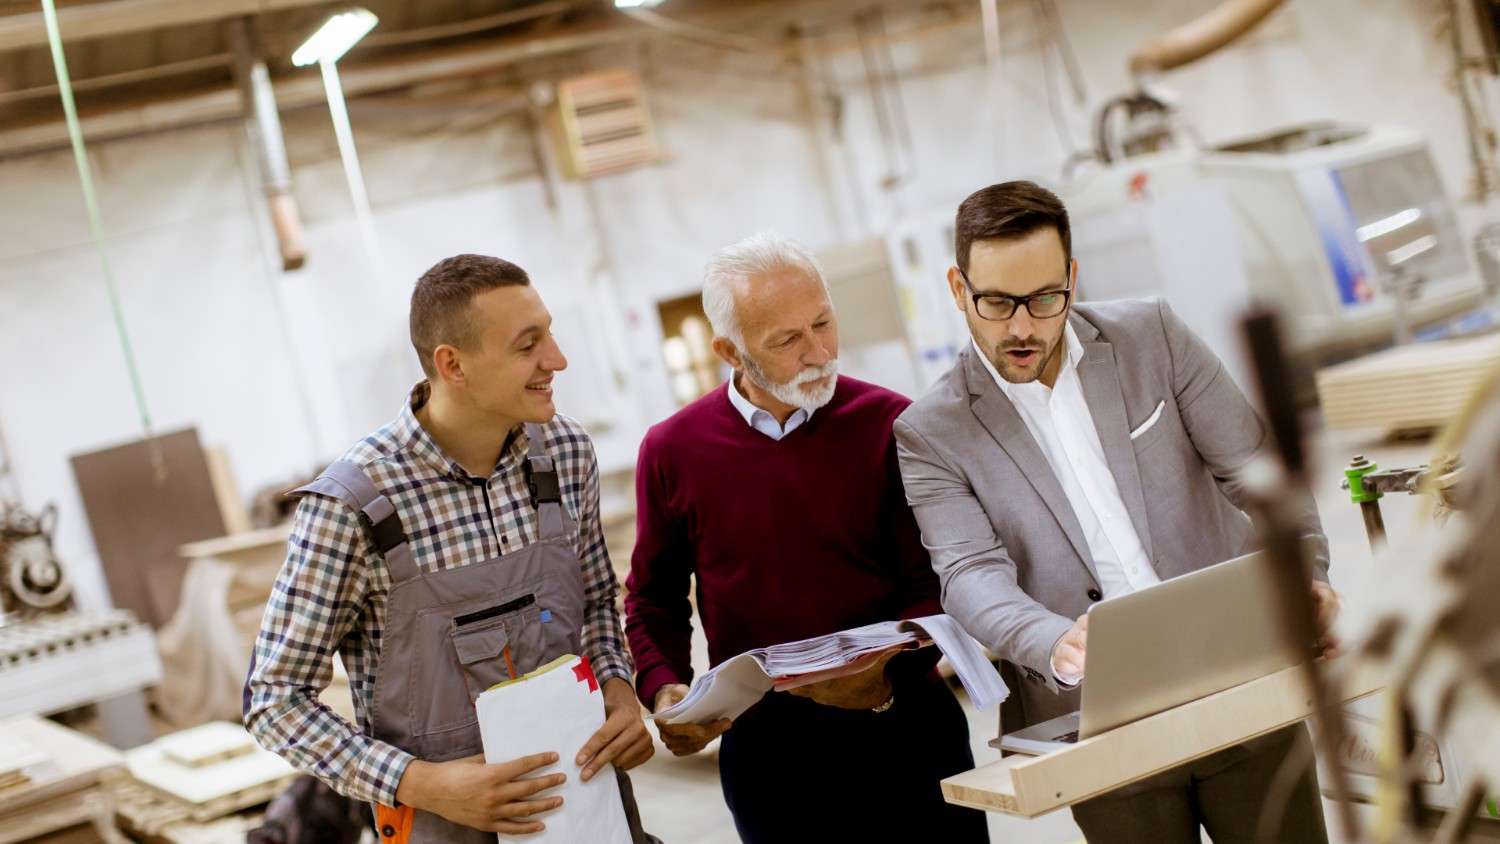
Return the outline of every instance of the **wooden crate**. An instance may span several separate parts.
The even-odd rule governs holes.
[[[1092,798],[1242,742],[1304,720],[1312,714],[1312,697],[1300,668],[1290,668],[1106,732],[1044,756],[1013,755],[944,780],[941,787],[948,803],[1030,818]],[[1383,680],[1375,671],[1355,670],[1340,697],[1353,701],[1378,691]]]
[[[1322,369],[1316,375],[1317,392],[1326,424],[1331,429],[1372,429],[1387,433],[1441,428],[1457,416],[1474,392],[1500,364],[1500,333],[1475,337],[1402,346]]]

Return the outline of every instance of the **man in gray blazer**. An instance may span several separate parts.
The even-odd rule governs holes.
[[[950,371],[894,424],[905,487],[941,583],[943,608],[1005,662],[1014,693],[1001,718],[1009,731],[1077,709],[1086,666],[1088,609],[1093,603],[1241,555],[1258,545],[1237,473],[1265,443],[1265,429],[1216,356],[1159,299],[1075,304],[1078,264],[1071,256],[1068,215],[1058,197],[1030,182],[1009,182],[979,190],[961,204],[955,220],[956,263],[947,276],[956,305],[964,312],[973,340]],[[1091,841],[1198,842],[1200,825],[1218,842],[1250,839],[1271,781],[1287,757],[1312,760],[1306,728],[1298,724],[1073,807],[1075,819]],[[1327,841],[1315,772],[1309,764],[1285,811],[1278,842]],[[1316,595],[1324,632],[1337,609],[1337,598],[1326,582],[1327,546],[1314,508],[1307,504],[1302,530],[1317,559]]]

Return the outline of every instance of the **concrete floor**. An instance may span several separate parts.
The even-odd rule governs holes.
[[[1350,604],[1366,586],[1372,559],[1359,510],[1339,487],[1344,464],[1356,453],[1365,454],[1385,469],[1425,463],[1430,447],[1422,442],[1388,442],[1377,438],[1319,430],[1310,436],[1315,494],[1331,548],[1332,582]],[[646,827],[669,844],[731,844],[738,841],[719,787],[715,744],[692,758],[675,758],[659,743],[656,757],[632,775]],[[992,841],[1034,844],[1059,844],[1083,840],[1068,812],[1060,811],[1031,821],[995,814],[989,816]],[[965,702],[976,761],[982,765],[999,757],[986,743],[993,735],[997,720],[994,711],[977,712]],[[1393,535],[1403,531],[1417,512],[1417,501],[1411,496],[1389,496],[1382,502],[1386,525]],[[706,650],[701,640],[696,643],[695,662],[706,666]],[[1333,841],[1341,841],[1332,812],[1327,814]]]

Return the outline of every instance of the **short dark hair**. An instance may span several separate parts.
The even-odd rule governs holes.
[[[493,289],[509,286],[529,286],[529,275],[519,266],[499,258],[473,254],[460,254],[440,261],[425,272],[417,281],[411,297],[409,320],[411,340],[424,371],[430,377],[434,377],[432,357],[437,346],[446,344],[461,348],[469,347],[476,340],[477,330],[470,308],[473,297]]]
[[[968,272],[971,244],[976,240],[999,239],[1018,239],[1046,227],[1053,227],[1058,233],[1066,256],[1071,260],[1071,237],[1068,213],[1062,201],[1052,192],[1030,181],[1010,181],[986,187],[974,192],[961,203],[955,216],[955,261],[960,270]]]

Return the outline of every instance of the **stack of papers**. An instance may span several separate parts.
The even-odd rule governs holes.
[[[611,765],[600,771],[589,782],[582,782],[574,757],[606,720],[602,691],[587,660],[567,654],[523,676],[492,687],[477,697],[476,708],[486,763],[498,764],[536,753],[556,752],[560,763],[529,773],[529,777],[541,777],[560,772],[567,774],[566,783],[529,799],[542,800],[556,796],[564,799],[562,807],[527,818],[543,821],[545,831],[521,836],[498,835],[500,841],[516,840],[536,844],[551,842],[589,842],[593,844],[630,844],[632,838],[623,806],[619,784]]]
[[[879,654],[892,650],[935,644],[949,660],[976,708],[996,706],[1008,696],[1008,690],[980,645],[945,614],[914,619],[882,622],[818,637],[748,651],[726,661],[698,677],[683,700],[651,716],[662,723],[704,723],[724,718],[735,719],[772,689],[782,690],[854,673],[873,663]]]

